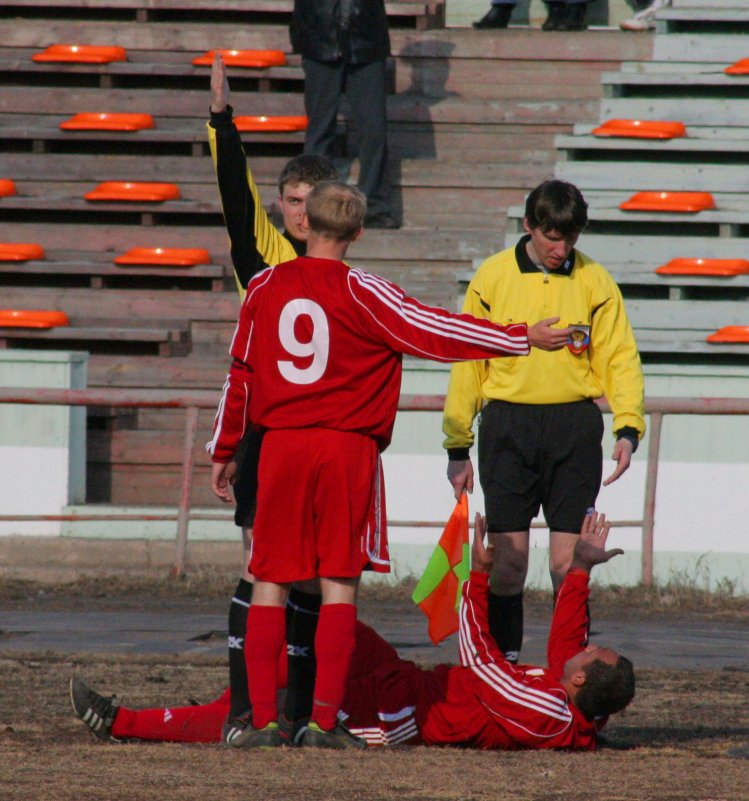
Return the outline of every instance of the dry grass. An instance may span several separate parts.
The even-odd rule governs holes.
[[[234,752],[220,746],[159,744],[106,745],[90,739],[83,725],[70,715],[67,681],[75,670],[85,675],[97,690],[116,693],[125,705],[136,707],[186,704],[189,698],[207,702],[224,687],[227,667],[223,658],[184,656],[84,656],[31,653],[0,657],[0,801],[82,801],[137,801],[157,798],[161,801],[263,801],[307,799],[318,801],[560,801],[582,797],[596,801],[749,801],[749,670],[677,672],[662,670],[638,670],[638,694],[630,708],[607,728],[608,746],[596,754],[537,752],[488,753],[453,749],[416,749],[337,754],[285,749],[271,753]],[[236,577],[204,574],[178,581],[142,576],[82,578],[73,583],[53,586],[0,578],[0,609],[81,609],[94,607],[103,609],[152,608],[155,600],[166,609],[223,610]],[[710,595],[679,584],[669,588],[596,590],[593,600],[596,616],[667,616],[674,620],[698,617],[747,620],[747,601],[727,593]],[[385,619],[400,620],[411,586],[365,588],[365,599]],[[529,593],[529,604],[548,614],[552,602],[546,593]]]
[[[82,724],[70,715],[66,684],[73,671],[80,671],[101,691],[115,691],[125,704],[138,707],[185,703],[189,697],[207,701],[224,686],[224,659],[29,655],[0,659],[0,800],[29,801],[47,797],[56,801],[128,801],[157,798],[163,801],[333,799],[344,801],[557,801],[581,798],[597,801],[744,801],[749,798],[749,672],[740,671],[685,673],[641,671],[638,695],[631,708],[608,727],[609,746],[595,755],[545,752],[477,752],[454,749],[416,749],[344,754],[285,749],[270,753],[236,752],[217,746],[156,744],[106,745],[90,739]]]

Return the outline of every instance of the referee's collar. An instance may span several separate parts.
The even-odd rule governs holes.
[[[528,255],[526,245],[530,239],[530,235],[526,234],[518,242],[515,249],[515,257],[521,273],[535,273],[544,271],[533,262]],[[570,276],[576,260],[576,253],[573,248],[564,263],[557,269],[545,271],[549,274]]]

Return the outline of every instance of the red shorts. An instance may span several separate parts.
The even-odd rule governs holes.
[[[257,510],[254,529],[250,570],[258,579],[282,584],[316,577],[337,578],[359,577],[365,566],[379,564],[379,569],[389,569],[384,521],[384,490],[377,443],[371,438],[360,434],[326,429],[269,430],[264,436],[259,465]]]
[[[364,738],[369,746],[414,745],[422,743],[417,721],[417,703],[426,674],[412,662],[401,659],[395,649],[385,641],[372,629],[358,621],[356,633],[356,646],[346,685],[346,691],[341,713],[347,725],[356,735]]]

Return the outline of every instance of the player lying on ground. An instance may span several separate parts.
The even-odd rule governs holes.
[[[488,580],[493,553],[484,546],[485,521],[477,515],[470,578],[463,586],[460,614],[459,647],[460,665],[442,665],[426,670],[402,658],[368,626],[357,623],[355,651],[341,712],[351,732],[366,739],[368,746],[400,745],[461,746],[485,749],[561,748],[595,750],[598,733],[610,715],[626,707],[634,696],[635,680],[631,662],[614,651],[587,644],[589,577],[592,568],[623,552],[619,549],[605,550],[610,527],[604,516],[593,513],[586,517],[574,553],[572,565],[561,586],[550,629],[547,651],[548,667],[508,664],[489,634],[487,610]],[[122,707],[90,690],[81,678],[71,679],[71,698],[74,711],[101,740],[136,739],[181,742],[219,742],[229,708],[229,691],[208,705],[138,711]]]

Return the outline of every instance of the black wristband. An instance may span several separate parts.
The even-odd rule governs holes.
[[[226,110],[219,112],[215,112],[209,109],[210,115],[210,125],[215,128],[231,125],[233,121],[233,109],[231,105],[227,105]]]
[[[470,450],[468,446],[463,448],[452,448],[448,449],[448,461],[464,461],[470,459]]]

